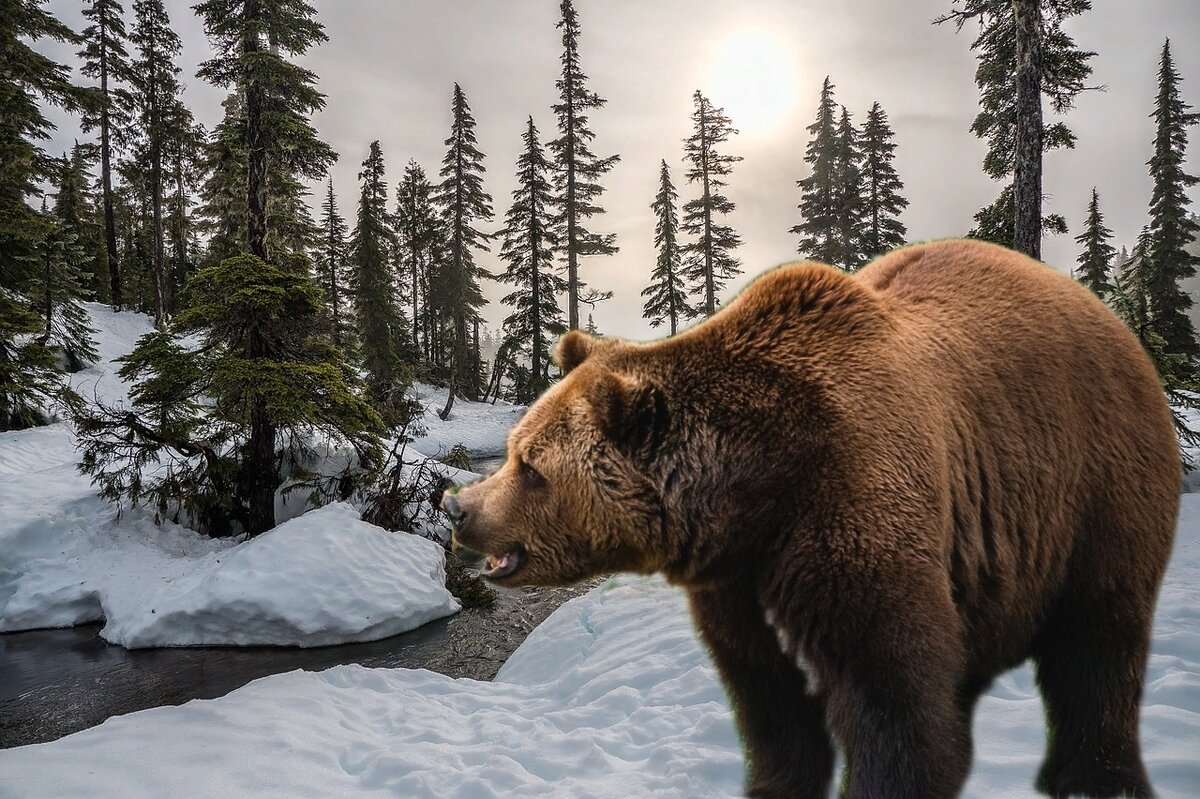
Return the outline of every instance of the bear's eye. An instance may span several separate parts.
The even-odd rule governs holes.
[[[520,475],[525,485],[531,488],[538,488],[545,485],[546,481],[542,474],[528,463],[523,461],[520,467]]]

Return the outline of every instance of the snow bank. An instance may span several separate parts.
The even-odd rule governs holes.
[[[362,522],[348,505],[336,505],[308,513],[246,543],[209,539],[173,523],[156,524],[144,509],[128,509],[121,517],[74,468],[77,458],[70,426],[62,422],[44,427],[0,434],[0,632],[108,621],[101,635],[127,647],[206,644],[271,644],[313,646],[384,638],[457,611],[458,605],[444,588],[441,547],[419,537],[389,533]],[[151,319],[138,313],[114,313],[102,305],[88,304],[102,361],[70,377],[73,385],[88,396],[94,391],[108,401],[125,402],[128,389],[116,374],[115,360],[130,351],[139,337],[152,329]]]
[[[444,586],[443,551],[439,544],[413,535],[391,533],[363,522],[354,508],[338,502],[300,516],[242,544],[197,559],[187,574],[159,585],[134,586],[111,597],[105,609],[108,622],[100,634],[110,642],[129,648],[218,644],[312,646],[375,640],[411,630],[432,620],[457,612],[460,606]]]
[[[614,797],[728,797],[740,795],[744,763],[725,697],[710,663],[693,632],[682,594],[654,579],[618,578],[560,608],[526,640],[491,683],[453,679],[423,670],[387,670],[345,666],[318,673],[294,672],[258,680],[222,698],[130,714],[52,743],[0,751],[0,793],[26,797],[87,795],[492,797],[497,796]],[[1149,772],[1162,799],[1194,799],[1200,782],[1200,764],[1195,755],[1200,739],[1200,495],[1184,495],[1179,535],[1159,606],[1143,712],[1143,739]],[[1035,796],[1031,785],[1043,752],[1044,720],[1030,670],[1024,667],[999,679],[976,712],[976,762],[964,796],[979,799],[1014,799]]]

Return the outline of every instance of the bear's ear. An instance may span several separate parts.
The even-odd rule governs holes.
[[[593,421],[605,436],[627,452],[636,452],[645,449],[650,456],[669,429],[669,411],[664,393],[648,381],[606,370],[591,388],[589,399]]]
[[[556,350],[556,358],[564,376],[580,365],[594,350],[598,343],[596,339],[578,330],[570,330],[559,340]]]

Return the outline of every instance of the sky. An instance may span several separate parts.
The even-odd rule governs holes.
[[[952,24],[932,25],[951,0],[757,0],[753,3],[702,0],[575,0],[582,27],[580,53],[591,87],[609,102],[592,115],[596,153],[622,157],[603,182],[605,214],[591,219],[592,230],[617,234],[618,255],[582,259],[581,277],[615,296],[595,309],[595,324],[604,333],[645,341],[664,334],[641,318],[642,291],[654,263],[652,201],[656,192],[660,159],[667,159],[683,203],[697,194],[683,179],[682,142],[690,133],[693,90],[699,89],[728,111],[740,132],[725,149],[744,158],[730,177],[727,194],[737,207],[727,220],[740,234],[743,272],[722,294],[727,299],[762,271],[797,257],[798,180],[808,175],[803,155],[823,80],[830,75],[837,97],[859,125],[876,99],[888,113],[898,146],[895,164],[911,204],[903,216],[911,241],[962,235],[971,227],[973,214],[1000,191],[980,170],[986,144],[968,132],[977,108],[971,23],[956,35]],[[410,158],[434,175],[445,150],[453,82],[461,83],[473,111],[496,215],[482,230],[498,231],[510,201],[526,118],[532,114],[545,142],[557,135],[552,111],[561,48],[557,0],[318,0],[314,4],[330,40],[306,54],[301,63],[316,73],[328,103],[313,122],[341,157],[331,172],[343,216],[353,219],[358,170],[372,140],[381,141],[391,191]],[[1064,214],[1072,232],[1045,240],[1042,256],[1051,266],[1069,272],[1079,251],[1076,242],[1093,185],[1117,244],[1131,247],[1146,219],[1150,188],[1145,162],[1151,154],[1157,66],[1164,38],[1171,36],[1184,99],[1200,108],[1200,3],[1195,0],[1094,0],[1095,9],[1070,21],[1067,28],[1081,47],[1096,51],[1092,83],[1105,89],[1083,93],[1065,120],[1078,136],[1077,149],[1046,154],[1044,181],[1047,210]],[[196,66],[211,54],[202,29],[187,0],[166,0],[167,9],[184,45],[180,61],[188,107],[209,128],[219,121],[223,92],[195,77]],[[68,148],[78,135],[77,120],[51,109],[58,129],[46,148],[53,154]],[[486,280],[484,317],[497,327],[508,311],[497,302],[510,287]],[[83,29],[80,0],[51,0],[46,7],[77,30]],[[73,48],[41,42],[39,49],[77,67]],[[1190,173],[1200,173],[1199,127],[1191,129]],[[486,270],[502,272],[495,248],[478,259]],[[125,7],[132,27],[132,0]]]

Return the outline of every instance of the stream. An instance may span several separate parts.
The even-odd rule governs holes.
[[[99,636],[102,622],[73,627],[0,634],[0,748],[46,742],[98,724],[112,716],[158,706],[219,697],[261,677],[298,669],[321,670],[345,663],[384,668],[425,668],[451,676],[490,680],[530,632],[564,602],[598,584],[599,580],[568,588],[528,588],[498,591],[495,603],[489,608],[470,608],[403,634],[377,641],[307,649],[284,647],[202,647],[129,650],[106,642]],[[473,470],[487,474],[503,464],[504,455],[473,458]]]

